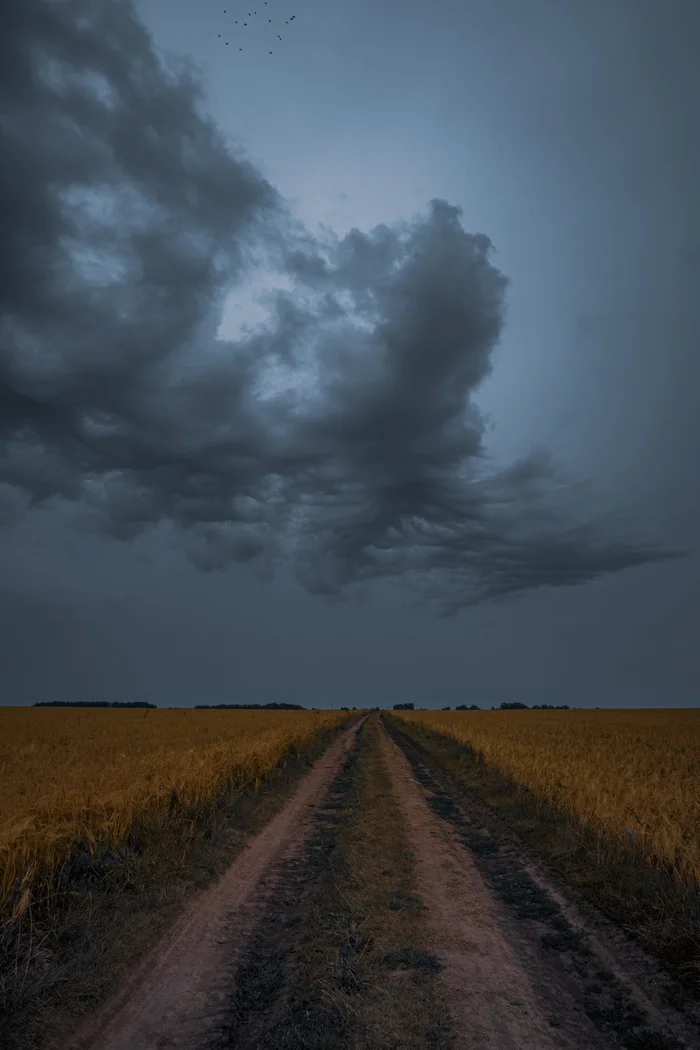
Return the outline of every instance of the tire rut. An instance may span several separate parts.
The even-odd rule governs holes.
[[[450,983],[464,1047],[530,1050],[577,1047],[582,1050],[623,1047],[627,1050],[682,1050],[698,1045],[698,1033],[693,1023],[655,1002],[625,975],[624,967],[590,930],[563,895],[552,888],[511,837],[502,834],[481,805],[471,803],[407,733],[383,722],[383,749],[392,774],[394,788],[412,832],[419,892],[427,904],[435,942],[430,946],[445,964],[443,979]]]
[[[219,881],[193,899],[175,926],[132,973],[112,999],[96,1011],[64,1043],[66,1050],[191,1050],[210,1042],[209,1033],[216,1033],[228,1019],[230,996],[247,943],[274,900],[286,887],[291,873],[303,854],[315,812],[353,746],[363,719],[340,736],[305,776],[293,797],[259,834],[252,838]]]

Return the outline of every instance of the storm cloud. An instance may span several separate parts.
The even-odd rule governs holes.
[[[537,449],[506,470],[489,469],[485,421],[474,398],[491,369],[505,318],[507,279],[494,264],[489,237],[464,231],[461,209],[436,198],[413,220],[338,236],[310,234],[290,213],[281,195],[244,156],[230,147],[207,113],[198,72],[187,62],[164,64],[128,0],[11,0],[0,45],[0,436],[0,512],[9,518],[34,505],[71,506],[78,524],[128,541],[153,528],[178,541],[189,558],[206,571],[238,560],[269,576],[283,562],[314,593],[338,597],[381,577],[408,583],[446,614],[479,601],[544,586],[570,586],[677,553],[634,538],[616,520],[582,517],[546,453]],[[260,265],[287,277],[292,288],[266,293],[266,322],[234,341],[217,338],[226,296]]]

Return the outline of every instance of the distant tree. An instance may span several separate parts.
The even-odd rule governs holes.
[[[116,708],[136,708],[140,709],[149,708],[156,708],[157,705],[143,701],[136,701],[132,702],[112,702],[111,707]]]
[[[265,704],[219,704],[215,705],[207,704],[203,704],[195,705],[195,709],[220,709],[243,710],[256,710],[260,709],[271,710],[304,710],[303,705],[288,703],[278,703],[274,702]]]
[[[349,709],[347,706],[343,706],[339,709],[342,711],[348,711]]]
[[[521,709],[544,710],[570,710],[569,705],[558,705],[538,704],[532,705],[531,709],[526,704],[518,702],[513,702],[511,703],[501,703],[500,709],[504,710]]]
[[[37,702],[33,706],[38,707],[42,706],[59,707],[100,708],[157,708],[156,704],[143,701],[124,702],[94,701],[50,701],[46,702]]]
[[[480,706],[475,704],[471,704],[473,705],[470,705],[469,710],[480,710]]]
[[[450,706],[446,706],[440,709],[443,711],[450,711],[451,709],[451,707]]]
[[[393,710],[414,710],[414,703],[402,703],[393,705]]]

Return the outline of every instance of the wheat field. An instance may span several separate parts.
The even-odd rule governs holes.
[[[124,839],[138,816],[159,809],[167,809],[175,792],[184,805],[196,805],[216,797],[224,787],[239,790],[256,783],[283,760],[290,747],[301,750],[313,745],[320,732],[339,723],[347,715],[337,711],[234,711],[230,710],[26,708],[0,708],[0,920],[6,917],[19,878],[29,888],[37,874],[54,871],[70,854],[78,840],[114,847]]]
[[[447,712],[429,711],[400,712],[400,720],[436,731],[470,746],[495,768],[534,793],[537,798],[577,818],[590,827],[637,843],[649,862],[665,866],[683,880],[700,881],[700,709],[639,710],[507,711]]]

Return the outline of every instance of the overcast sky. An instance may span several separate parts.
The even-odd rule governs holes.
[[[0,44],[0,703],[23,704],[52,699],[149,700],[163,706],[201,703],[293,701],[311,706],[541,703],[609,707],[696,706],[700,679],[700,484],[700,362],[700,150],[697,131],[699,6],[695,0],[355,0],[345,3],[316,0],[10,0]]]

